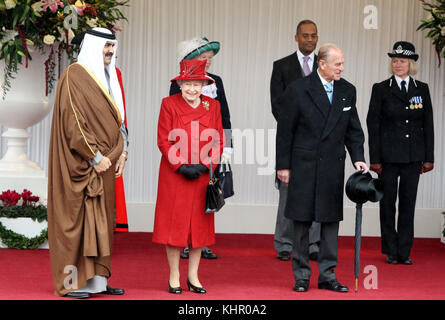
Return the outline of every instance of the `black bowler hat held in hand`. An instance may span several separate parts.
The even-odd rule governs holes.
[[[362,204],[368,202],[366,201],[376,202],[380,201],[383,197],[383,182],[378,179],[373,179],[370,173],[363,174],[361,170],[351,175],[347,182],[346,187],[346,194],[350,200],[358,204]]]
[[[346,193],[349,199],[357,204],[356,209],[355,239],[355,247],[354,270],[356,282],[356,286],[355,291],[358,292],[358,280],[360,272],[360,257],[362,225],[362,205],[368,201],[377,202],[383,198],[383,182],[378,179],[373,179],[369,172],[364,175],[362,171],[358,171],[349,178],[346,185]]]

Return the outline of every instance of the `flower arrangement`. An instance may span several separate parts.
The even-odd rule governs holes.
[[[45,206],[39,202],[40,198],[33,195],[31,191],[25,189],[21,194],[10,190],[5,191],[0,194],[0,218],[29,218],[38,222],[42,222],[47,220],[47,210]],[[31,239],[7,229],[0,223],[0,239],[8,248],[21,249],[36,249],[48,239],[48,235],[47,230],[43,230],[39,236]]]
[[[428,35],[427,33],[426,38],[431,38],[437,54],[439,61],[439,68],[441,65],[441,56],[445,58],[445,0],[436,0],[435,4],[428,3],[426,0],[421,0],[425,10],[430,13],[429,18],[420,20],[423,23],[419,26],[417,30],[429,30]]]
[[[24,189],[21,195],[14,190],[13,191],[9,190],[5,191],[0,194],[0,217],[16,218],[17,217],[34,217],[40,222],[46,219],[46,208],[43,204],[39,203],[40,199],[39,197],[33,195],[31,191]],[[39,213],[36,215],[37,211]]]
[[[79,46],[70,46],[71,41],[76,35],[86,31],[87,27],[104,27],[116,32],[121,30],[116,23],[120,20],[126,20],[119,7],[128,6],[129,0],[59,0],[0,0],[0,59],[5,61],[4,79],[2,84],[3,100],[11,87],[11,81],[19,71],[19,65],[23,65],[27,68],[29,62],[32,58],[29,46],[33,46],[43,54],[48,54],[48,58],[45,63],[46,83],[46,95],[51,94],[56,76],[56,59],[58,59],[59,75],[62,55],[64,51],[72,62],[74,54],[79,51]]]

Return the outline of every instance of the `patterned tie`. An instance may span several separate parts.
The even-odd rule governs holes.
[[[308,62],[310,58],[309,56],[304,56],[303,59],[303,71],[305,75],[306,76],[310,75],[312,72],[309,66]]]
[[[324,86],[330,102],[332,105],[333,95],[333,84],[331,83],[326,83]]]

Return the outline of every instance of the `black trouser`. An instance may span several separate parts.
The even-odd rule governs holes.
[[[382,174],[378,177],[384,182],[384,196],[380,203],[380,220],[382,243],[382,253],[393,256],[402,260],[406,259],[410,256],[410,252],[413,244],[414,236],[414,216],[418,185],[422,162],[413,162],[408,164],[388,163],[383,163]],[[397,195],[399,196],[397,230],[395,226],[396,205]]]

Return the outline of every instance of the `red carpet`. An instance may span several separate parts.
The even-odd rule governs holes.
[[[126,289],[126,295],[114,297],[95,294],[93,300],[115,299],[120,300],[168,300],[172,299],[201,300],[298,300],[302,299],[319,300],[445,300],[445,246],[437,239],[415,239],[411,257],[414,263],[412,266],[386,264],[384,255],[380,254],[380,238],[363,238],[362,243],[361,268],[362,273],[366,265],[376,266],[378,290],[365,289],[363,285],[366,274],[361,275],[359,293],[354,292],[355,283],[353,271],[353,237],[343,237],[339,239],[339,262],[336,272],[339,281],[350,288],[350,292],[345,294],[331,292],[317,289],[318,268],[314,262],[309,292],[297,293],[292,290],[294,282],[291,263],[277,260],[273,248],[273,235],[217,235],[217,244],[211,248],[218,256],[217,260],[201,260],[200,271],[200,280],[209,292],[205,295],[199,295],[186,291],[181,295],[173,296],[167,292],[168,280],[168,268],[164,247],[151,242],[151,233],[116,234],[112,268],[113,275],[109,283],[113,286]],[[0,249],[0,300],[40,300],[59,299],[53,293],[48,250],[26,251]],[[186,289],[187,260],[181,260],[182,287]]]

